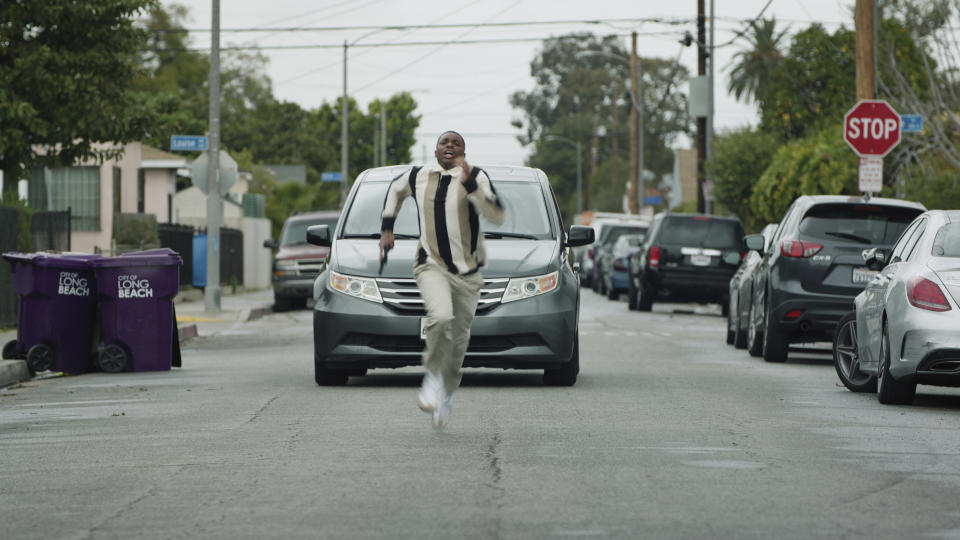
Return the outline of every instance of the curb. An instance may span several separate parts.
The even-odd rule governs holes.
[[[25,360],[0,360],[0,388],[2,388],[32,379]]]

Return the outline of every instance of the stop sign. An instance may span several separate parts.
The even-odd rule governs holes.
[[[901,132],[901,118],[887,102],[882,100],[861,100],[847,112],[844,118],[844,139],[859,156],[870,156],[883,157],[900,142]]]

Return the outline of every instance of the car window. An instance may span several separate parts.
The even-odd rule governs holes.
[[[799,231],[802,236],[821,239],[842,240],[864,244],[893,244],[913,219],[923,211],[912,208],[863,204],[819,204],[808,210],[799,224]]]
[[[902,258],[907,261],[912,260],[918,245],[923,236],[928,219],[924,218],[917,224],[916,231],[911,240],[904,249],[906,256]]]
[[[306,236],[307,227],[325,224],[329,226],[331,233],[335,230],[338,219],[334,217],[332,218],[319,218],[311,220],[303,219],[288,221],[283,230],[280,242],[280,246],[287,246],[307,243]]]
[[[527,182],[502,182],[494,184],[498,195],[504,206],[505,216],[504,223],[498,226],[480,216],[481,229],[485,232],[514,233],[531,235],[541,239],[553,238],[553,230],[547,208],[544,195],[539,183]],[[365,182],[360,185],[347,213],[342,233],[344,237],[357,236],[370,236],[380,233],[381,216],[389,182]],[[416,204],[412,197],[408,197],[401,206],[393,230],[395,234],[419,237],[420,232]]]
[[[608,225],[603,230],[600,243],[607,245],[615,244],[622,235],[629,234],[646,233],[647,227],[643,227],[624,225]]]
[[[695,246],[719,249],[735,249],[739,250],[742,243],[743,233],[742,229],[737,222],[724,219],[715,219],[704,216],[675,216],[665,221],[659,241],[664,244],[687,246]]]
[[[910,224],[907,228],[901,235],[893,247],[889,259],[891,261],[897,258],[902,259],[902,254],[905,248],[911,239],[916,229],[918,221],[917,222]]]
[[[932,255],[942,257],[960,257],[960,223],[951,223],[941,227],[937,232],[933,244]]]

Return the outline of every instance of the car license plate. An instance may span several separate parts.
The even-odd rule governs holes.
[[[426,318],[420,318],[420,333],[419,333],[421,341],[425,341],[426,337]]]
[[[691,255],[690,260],[691,264],[695,266],[709,266],[711,263],[711,257],[707,255]]]
[[[869,282],[877,273],[877,271],[866,268],[861,267],[853,268],[852,275],[852,279],[853,283],[858,284],[863,284]]]

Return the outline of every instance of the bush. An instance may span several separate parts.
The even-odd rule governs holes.
[[[153,246],[159,246],[159,241],[156,215],[150,214],[128,213],[123,213],[118,215],[115,237],[115,241],[117,245],[140,247]]]

